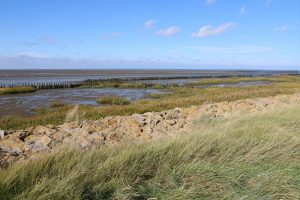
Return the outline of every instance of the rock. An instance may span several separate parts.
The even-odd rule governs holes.
[[[60,131],[56,131],[58,132],[53,133],[51,137],[52,139],[59,142],[63,140],[67,135]]]
[[[30,136],[31,134],[32,133],[27,131],[23,131],[21,132],[20,132],[18,137],[19,137],[20,140],[24,141],[26,137]]]
[[[29,136],[25,139],[26,149],[31,151],[34,152],[38,152],[46,150],[48,150],[53,139],[52,139],[46,135],[42,134],[34,134]]]
[[[32,134],[36,134],[43,135],[51,136],[53,133],[57,131],[57,129],[52,127],[53,126],[48,127],[48,126],[46,127],[42,126],[38,126],[36,127],[32,130]]]
[[[173,119],[178,119],[180,116],[180,112],[177,108],[177,110],[171,110],[166,113],[165,118],[166,119],[170,120]]]
[[[1,148],[0,146],[0,150],[1,152],[10,154],[12,156],[17,156],[23,152],[17,147],[12,147],[2,146]]]
[[[50,150],[48,149],[50,148],[41,141],[37,141],[39,142],[35,142],[33,143],[28,145],[28,148],[34,153],[44,151]]]
[[[40,142],[41,141],[45,146],[49,146],[51,144],[52,140],[51,138],[45,135],[41,138]]]
[[[175,125],[177,123],[176,120],[166,120],[166,123],[171,126]]]
[[[96,144],[103,144],[106,139],[106,137],[100,132],[95,132],[95,133],[88,135],[87,138],[91,143]]]
[[[9,137],[4,139],[6,140],[1,141],[0,146],[0,148],[8,148],[12,149],[16,148],[20,150],[21,152],[25,151],[25,146],[24,142],[23,142],[18,139],[18,137],[14,136],[16,137]]]
[[[2,130],[0,130],[0,138],[5,138],[3,137],[7,135],[6,131]]]

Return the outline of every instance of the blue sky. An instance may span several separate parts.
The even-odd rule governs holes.
[[[17,68],[195,68],[211,69],[215,68],[240,69],[300,69],[300,0],[152,0],[0,0],[0,68],[12,69]]]

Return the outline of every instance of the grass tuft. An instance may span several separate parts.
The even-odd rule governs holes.
[[[97,103],[101,104],[118,105],[126,105],[130,104],[130,101],[127,99],[123,97],[111,95],[107,96],[105,96],[101,97],[96,100],[97,102]]]
[[[25,93],[31,93],[37,91],[37,89],[33,87],[13,87],[11,88],[0,88],[0,95],[12,94]]]
[[[62,101],[52,101],[50,104],[50,108],[58,108],[68,106],[70,105]]]

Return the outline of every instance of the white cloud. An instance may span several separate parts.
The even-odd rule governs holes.
[[[147,20],[144,25],[146,29],[150,29],[154,28],[155,24],[155,21],[153,20]]]
[[[216,0],[206,0],[206,4],[208,5],[212,5],[216,3]]]
[[[192,33],[192,37],[200,38],[204,37],[213,36],[219,35],[223,33],[227,30],[234,28],[235,24],[233,23],[228,22],[223,24],[222,24],[216,27],[214,27],[211,25],[206,25],[202,27],[197,31],[199,32]]]
[[[246,7],[247,6],[243,5],[238,12],[239,15],[242,15],[246,13]]]
[[[19,52],[18,51],[17,56],[22,57],[29,57],[39,59],[45,58],[49,58],[49,57],[48,55],[37,52]]]
[[[173,36],[179,33],[180,32],[180,28],[178,27],[173,26],[165,29],[162,29],[156,32],[156,34],[160,36],[164,36],[168,37],[169,36]]]
[[[113,39],[115,39],[121,36],[123,34],[119,32],[114,32],[112,33],[104,33],[100,35],[100,38],[104,40]]]
[[[271,47],[261,46],[237,46],[229,47],[211,46],[193,46],[191,47],[187,47],[189,48],[207,52],[220,53],[256,53],[269,52],[275,50]]]
[[[282,25],[284,26],[280,26],[273,28],[274,33],[275,32],[282,32],[287,30],[291,27],[287,25]]]

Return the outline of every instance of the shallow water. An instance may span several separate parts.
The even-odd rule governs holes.
[[[124,97],[130,100],[140,99],[144,97],[149,94],[158,93],[162,91],[151,89],[129,89],[107,88],[89,88],[85,89],[79,88],[73,89],[66,89],[44,90],[40,90],[34,93],[20,94],[0,96],[0,116],[4,116],[17,115],[26,116],[35,115],[35,108],[48,108],[52,102],[56,101],[65,103],[69,104],[92,105],[98,105],[95,100],[100,96],[111,95],[116,95]]]

